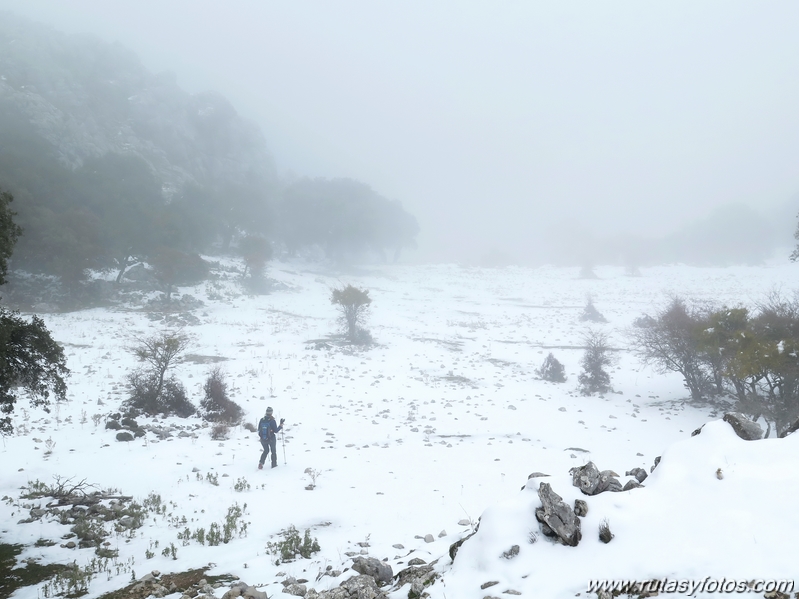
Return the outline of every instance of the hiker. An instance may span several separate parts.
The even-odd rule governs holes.
[[[271,463],[272,468],[277,467],[276,440],[276,433],[282,430],[285,419],[281,418],[279,426],[273,416],[273,411],[272,407],[268,407],[264,416],[259,422],[258,431],[263,451],[260,458],[258,469],[262,469],[270,449],[272,454]]]

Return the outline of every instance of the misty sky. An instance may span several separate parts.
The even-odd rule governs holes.
[[[763,208],[783,204],[799,193],[799,2],[516,2],[345,1],[177,0],[0,0],[0,7],[71,32],[90,32],[133,49],[151,71],[174,70],[181,86],[190,91],[213,89],[228,97],[242,114],[262,126],[281,173],[359,179],[387,197],[399,199],[422,223],[421,256],[438,259],[480,255],[494,248],[522,259],[529,246],[569,223],[592,230],[660,235],[708,214],[714,207],[735,201]]]

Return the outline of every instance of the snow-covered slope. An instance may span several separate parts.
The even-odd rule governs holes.
[[[47,517],[17,525],[39,501],[19,501],[20,488],[36,480],[52,484],[55,475],[117,489],[139,501],[158,493],[167,507],[165,514],[150,514],[142,528],[109,537],[120,567],[91,581],[90,597],[116,588],[153,569],[168,572],[215,564],[210,573],[232,573],[272,595],[282,590],[280,573],[306,579],[319,590],[336,586],[352,572],[316,579],[318,571],[349,568],[351,551],[389,560],[396,574],[413,556],[436,563],[443,579],[427,589],[433,597],[482,597],[511,589],[536,597],[574,597],[593,578],[789,577],[797,571],[790,561],[791,536],[799,523],[790,508],[798,486],[789,466],[796,456],[796,439],[741,442],[724,423],[709,424],[693,439],[689,432],[721,415],[706,406],[690,406],[678,375],[659,375],[641,366],[628,350],[624,329],[675,294],[727,304],[750,304],[795,274],[790,263],[758,268],[700,269],[678,266],[646,270],[640,278],[625,277],[620,269],[597,269],[598,280],[577,279],[577,269],[483,269],[454,266],[392,266],[334,275],[301,265],[277,264],[269,274],[289,289],[260,297],[243,296],[234,277],[180,291],[203,299],[189,355],[175,370],[197,404],[212,359],[226,370],[236,400],[254,425],[268,405],[287,421],[284,445],[278,443],[279,468],[256,470],[260,447],[256,435],[239,426],[224,441],[213,440],[198,418],[141,423],[184,427],[184,435],[160,440],[153,434],[122,444],[102,425],[125,397],[125,375],[138,364],[127,349],[135,336],[148,336],[166,327],[142,310],[93,310],[45,317],[55,337],[65,345],[71,370],[69,401],[46,414],[20,403],[15,414],[16,435],[4,439],[0,457],[0,494],[11,498],[0,505],[0,542],[29,544],[20,558],[88,564],[95,550],[62,547],[68,528]],[[583,542],[576,548],[526,541],[536,524],[537,484],[520,492],[530,473],[539,470],[568,503],[578,496],[567,470],[590,461],[617,472],[650,465],[659,454],[664,459],[642,489],[588,498],[590,510],[583,523]],[[596,326],[609,334],[618,361],[611,375],[615,393],[584,398],[575,390],[585,324],[578,319],[588,294],[609,323]],[[364,352],[315,343],[338,328],[329,289],[348,283],[368,288],[374,301],[368,325],[379,345]],[[216,547],[178,540],[177,533],[224,522],[229,507],[246,504],[246,535]],[[265,546],[290,525],[310,530],[322,549],[310,559],[277,565]],[[542,382],[533,373],[550,351],[566,366],[567,383]],[[470,531],[482,514],[480,531],[463,545],[453,565],[446,554],[450,545]],[[606,517],[616,538],[606,546],[596,539],[596,528]],[[39,597],[42,589],[23,588],[14,597]],[[515,543],[522,549],[515,559],[499,557]],[[52,547],[32,547],[39,538],[56,540]],[[318,473],[314,490],[305,490],[312,481],[307,468]],[[174,543],[177,560],[160,553]],[[483,591],[479,586],[494,579],[502,583]],[[391,596],[407,597],[407,586]]]

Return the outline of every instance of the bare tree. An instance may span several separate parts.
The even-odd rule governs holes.
[[[141,361],[146,362],[150,368],[146,369],[146,374],[156,381],[155,395],[160,396],[164,386],[165,375],[170,367],[174,366],[179,357],[188,347],[191,341],[188,335],[180,331],[165,331],[158,334],[144,338],[137,338],[135,346],[131,348],[132,353]]]
[[[661,373],[672,371],[680,373],[693,400],[705,397],[711,386],[708,374],[703,367],[699,349],[701,338],[703,320],[695,310],[690,309],[680,297],[674,297],[668,305],[657,313],[654,318],[639,319],[639,326],[629,332],[635,352],[644,363],[652,366]]]

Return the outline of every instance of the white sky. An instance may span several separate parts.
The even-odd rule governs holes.
[[[188,91],[214,89],[226,95],[243,115],[261,124],[281,172],[317,176],[348,176],[364,181],[384,195],[401,200],[423,225],[422,247],[424,255],[446,260],[465,248],[477,256],[494,247],[521,258],[534,239],[564,220],[595,230],[664,234],[731,201],[764,208],[788,201],[799,189],[799,3],[791,2],[441,2],[409,1],[386,3],[363,1],[287,2],[183,0],[0,0],[0,6],[70,32],[89,31],[132,48],[153,71],[172,70]]]

